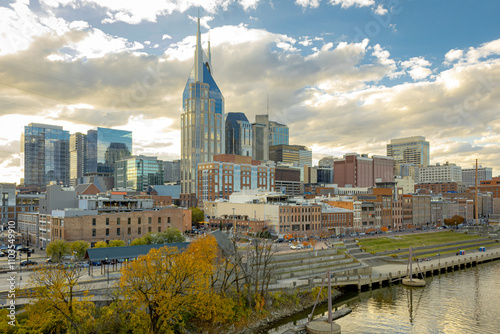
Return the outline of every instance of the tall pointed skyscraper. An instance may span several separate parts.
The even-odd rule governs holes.
[[[196,193],[197,164],[212,161],[215,154],[225,153],[224,125],[224,98],[212,76],[212,70],[210,50],[210,42],[208,46],[208,57],[204,52],[201,45],[200,22],[198,18],[194,66],[187,81],[183,94],[183,112],[181,116],[181,190],[182,194]]]

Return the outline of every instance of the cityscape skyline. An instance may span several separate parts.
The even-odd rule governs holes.
[[[500,124],[495,111],[500,95],[500,42],[493,16],[499,4],[489,1],[469,7],[465,1],[454,2],[454,8],[448,8],[443,4],[433,4],[430,12],[427,1],[405,3],[388,8],[386,2],[374,1],[298,1],[293,4],[270,4],[257,1],[231,2],[223,6],[214,1],[207,1],[201,11],[202,39],[206,48],[209,26],[214,68],[214,76],[225,96],[227,112],[244,112],[251,124],[256,115],[265,113],[269,93],[270,119],[288,125],[290,129],[290,144],[312,148],[314,162],[327,155],[338,157],[350,152],[384,155],[390,139],[423,135],[431,144],[431,164],[448,161],[470,169],[477,157],[483,166],[492,167],[496,176],[499,169]],[[181,90],[193,61],[196,8],[189,2],[178,8],[162,9],[145,7],[141,12],[128,8],[109,8],[108,14],[90,10],[84,14],[60,1],[40,1],[39,6],[27,5],[25,1],[10,1],[0,7],[7,34],[0,38],[0,62],[5,70],[0,75],[1,113],[2,134],[0,138],[0,177],[3,182],[20,182],[19,141],[22,128],[30,122],[57,125],[74,134],[100,126],[134,131],[134,155],[153,155],[165,161],[180,158],[180,138]],[[438,26],[456,27],[465,16],[468,20],[460,23],[470,31],[465,35],[462,28],[445,40]],[[303,25],[303,32],[290,24],[294,20],[316,22],[315,29]],[[273,25],[266,11],[281,14]],[[432,19],[446,11],[451,13],[436,24]],[[418,21],[418,14],[426,13],[425,25]],[[342,15],[354,19],[352,24],[342,21]],[[412,23],[423,30],[417,33],[409,27]],[[413,38],[414,43],[400,41]]]

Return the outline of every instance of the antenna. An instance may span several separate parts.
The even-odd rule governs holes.
[[[269,94],[267,94],[267,114],[269,120]]]

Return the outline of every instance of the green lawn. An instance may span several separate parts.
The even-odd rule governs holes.
[[[407,235],[401,235],[388,237],[370,238],[358,240],[360,247],[365,248],[367,252],[382,252],[386,250],[390,251],[400,248],[418,247],[434,245],[459,241],[464,241],[478,239],[478,236],[473,236],[455,232],[447,231],[442,232],[428,233],[423,233]]]

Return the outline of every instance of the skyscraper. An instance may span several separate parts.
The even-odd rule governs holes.
[[[164,166],[164,181],[167,182],[175,182],[176,184],[180,184],[180,160],[175,160],[171,161],[165,161],[163,162]]]
[[[226,154],[247,156],[252,157],[252,127],[244,113],[228,113],[226,119],[225,127],[226,135],[225,133],[226,143],[225,148],[226,150]]]
[[[42,124],[30,123],[25,129],[21,139],[21,169],[24,175],[24,185],[33,186],[39,186],[43,187],[52,182],[64,185],[69,185],[69,171],[70,167],[69,148],[69,132],[63,130],[62,126],[57,126]]]
[[[75,186],[78,184],[78,180],[84,175],[85,167],[86,143],[86,135],[79,132],[70,135],[70,144],[69,148],[70,154],[70,185]]]
[[[413,164],[419,167],[427,167],[430,161],[429,146],[429,142],[425,141],[425,137],[421,136],[415,136],[409,137],[395,139],[391,139],[390,144],[387,144],[387,156],[394,158],[395,164],[395,171],[399,176],[399,166],[402,164]]]
[[[312,167],[312,151],[307,148],[307,147],[299,145],[288,145],[283,144],[279,145],[269,146],[269,159],[276,162],[290,163],[296,166],[301,167],[306,166]]]
[[[256,115],[255,119],[255,123],[252,124],[253,136],[253,157],[257,160],[269,160],[269,147],[275,145],[289,145],[289,130],[287,125],[281,124],[273,121],[269,121],[269,117],[266,113],[265,115]]]
[[[128,188],[137,191],[145,191],[151,185],[163,185],[164,181],[164,172],[163,161],[159,160],[155,157],[137,156],[133,156],[115,162],[115,187],[120,188]]]
[[[195,54],[194,55],[194,66],[187,81],[183,94],[183,112],[181,116],[181,190],[182,194],[196,193],[197,164],[212,161],[213,155],[225,153],[224,97],[213,78],[212,71],[210,48],[210,41],[208,45],[208,57],[204,52],[201,45],[200,22],[198,17]]]
[[[132,152],[132,132],[130,131],[103,128],[97,127],[99,128],[87,131],[86,150],[87,150],[85,162],[85,174],[98,174],[113,175],[115,162],[125,158],[131,156]]]

